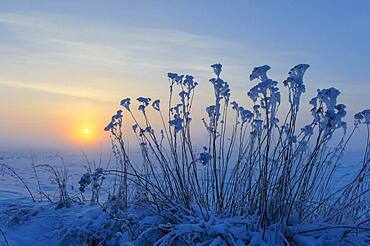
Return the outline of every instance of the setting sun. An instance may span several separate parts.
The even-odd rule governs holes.
[[[94,140],[95,136],[94,137],[94,132],[92,131],[92,127],[90,126],[80,126],[78,132],[79,132],[78,136],[79,140],[81,140],[85,142],[85,141],[89,141]]]
[[[102,127],[100,127],[94,123],[91,122],[87,123],[75,123],[75,124],[71,132],[72,133],[71,138],[72,141],[79,144],[95,144],[101,139],[102,135],[101,131],[98,130]]]

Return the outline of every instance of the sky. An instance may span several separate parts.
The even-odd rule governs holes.
[[[166,78],[167,72],[177,72],[183,74],[192,74],[200,84],[195,111],[204,115],[204,108],[211,99],[211,89],[208,79],[213,75],[209,65],[219,62],[223,64],[223,76],[230,84],[234,98],[246,105],[250,104],[245,92],[254,84],[247,79],[253,67],[267,64],[272,67],[269,74],[274,80],[283,81],[290,68],[299,63],[307,63],[311,66],[305,78],[307,92],[303,99],[307,101],[315,95],[316,89],[334,86],[341,91],[340,102],[347,104],[348,110],[347,122],[351,122],[354,113],[369,107],[370,75],[370,1],[286,1],[81,1],[42,1],[10,0],[0,1],[0,150],[12,149],[65,148],[87,148],[93,146],[109,146],[107,135],[102,130],[122,98],[144,96],[155,98],[166,98],[168,82]],[[310,117],[308,106],[303,106],[302,122]],[[355,136],[355,140],[361,139],[361,132]],[[84,133],[88,128],[89,134]]]

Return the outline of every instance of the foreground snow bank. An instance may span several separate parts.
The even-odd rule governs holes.
[[[311,225],[290,226],[270,225],[263,238],[262,231],[256,231],[258,219],[245,217],[223,218],[211,216],[209,221],[204,221],[200,216],[192,215],[182,215],[177,218],[170,218],[154,211],[148,206],[132,205],[127,209],[118,213],[114,214],[99,205],[75,203],[69,208],[56,209],[53,205],[46,203],[33,203],[22,201],[15,203],[6,202],[0,205],[0,214],[1,228],[9,245],[121,245],[365,245],[370,243],[370,232],[362,229],[349,226]],[[0,245],[7,245],[5,239],[1,238]]]

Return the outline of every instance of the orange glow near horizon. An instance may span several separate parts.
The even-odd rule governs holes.
[[[76,121],[71,120],[73,123],[66,123],[64,127],[61,127],[57,138],[60,142],[71,148],[84,149],[93,148],[101,146],[109,146],[109,137],[103,129],[104,128],[99,121],[94,121],[92,118],[91,121],[80,121],[76,120]]]
[[[59,129],[59,138],[70,146],[74,146],[80,148],[90,147],[98,145],[105,141],[106,138],[104,130],[105,123],[105,119],[109,119],[108,114],[108,110],[104,104],[88,101],[80,102],[82,101],[77,101],[73,102],[65,103],[59,107],[58,116],[62,123]]]
[[[98,132],[98,127],[93,125],[92,123],[85,123],[81,124],[77,124],[73,130],[73,134],[72,139],[73,137],[74,142],[88,144],[93,144],[97,142],[98,142],[101,137],[101,135],[99,131]]]

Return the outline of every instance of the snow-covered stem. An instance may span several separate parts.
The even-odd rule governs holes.
[[[37,201],[36,200],[28,185],[27,185],[22,177],[11,167],[10,166],[3,163],[0,163],[0,173],[7,173],[12,176],[16,178],[16,179],[20,181],[27,191],[29,195],[33,202]]]
[[[72,201],[68,193],[68,187],[67,189],[68,180],[68,176],[67,171],[62,158],[62,168],[59,170],[56,168],[48,164],[42,164],[33,166],[36,168],[43,168],[51,172],[52,176],[51,179],[57,184],[57,188],[59,195],[59,200],[57,206],[57,208],[69,207]]]
[[[4,241],[4,245],[9,246],[9,243],[5,235],[4,231],[0,228],[0,232]]]

